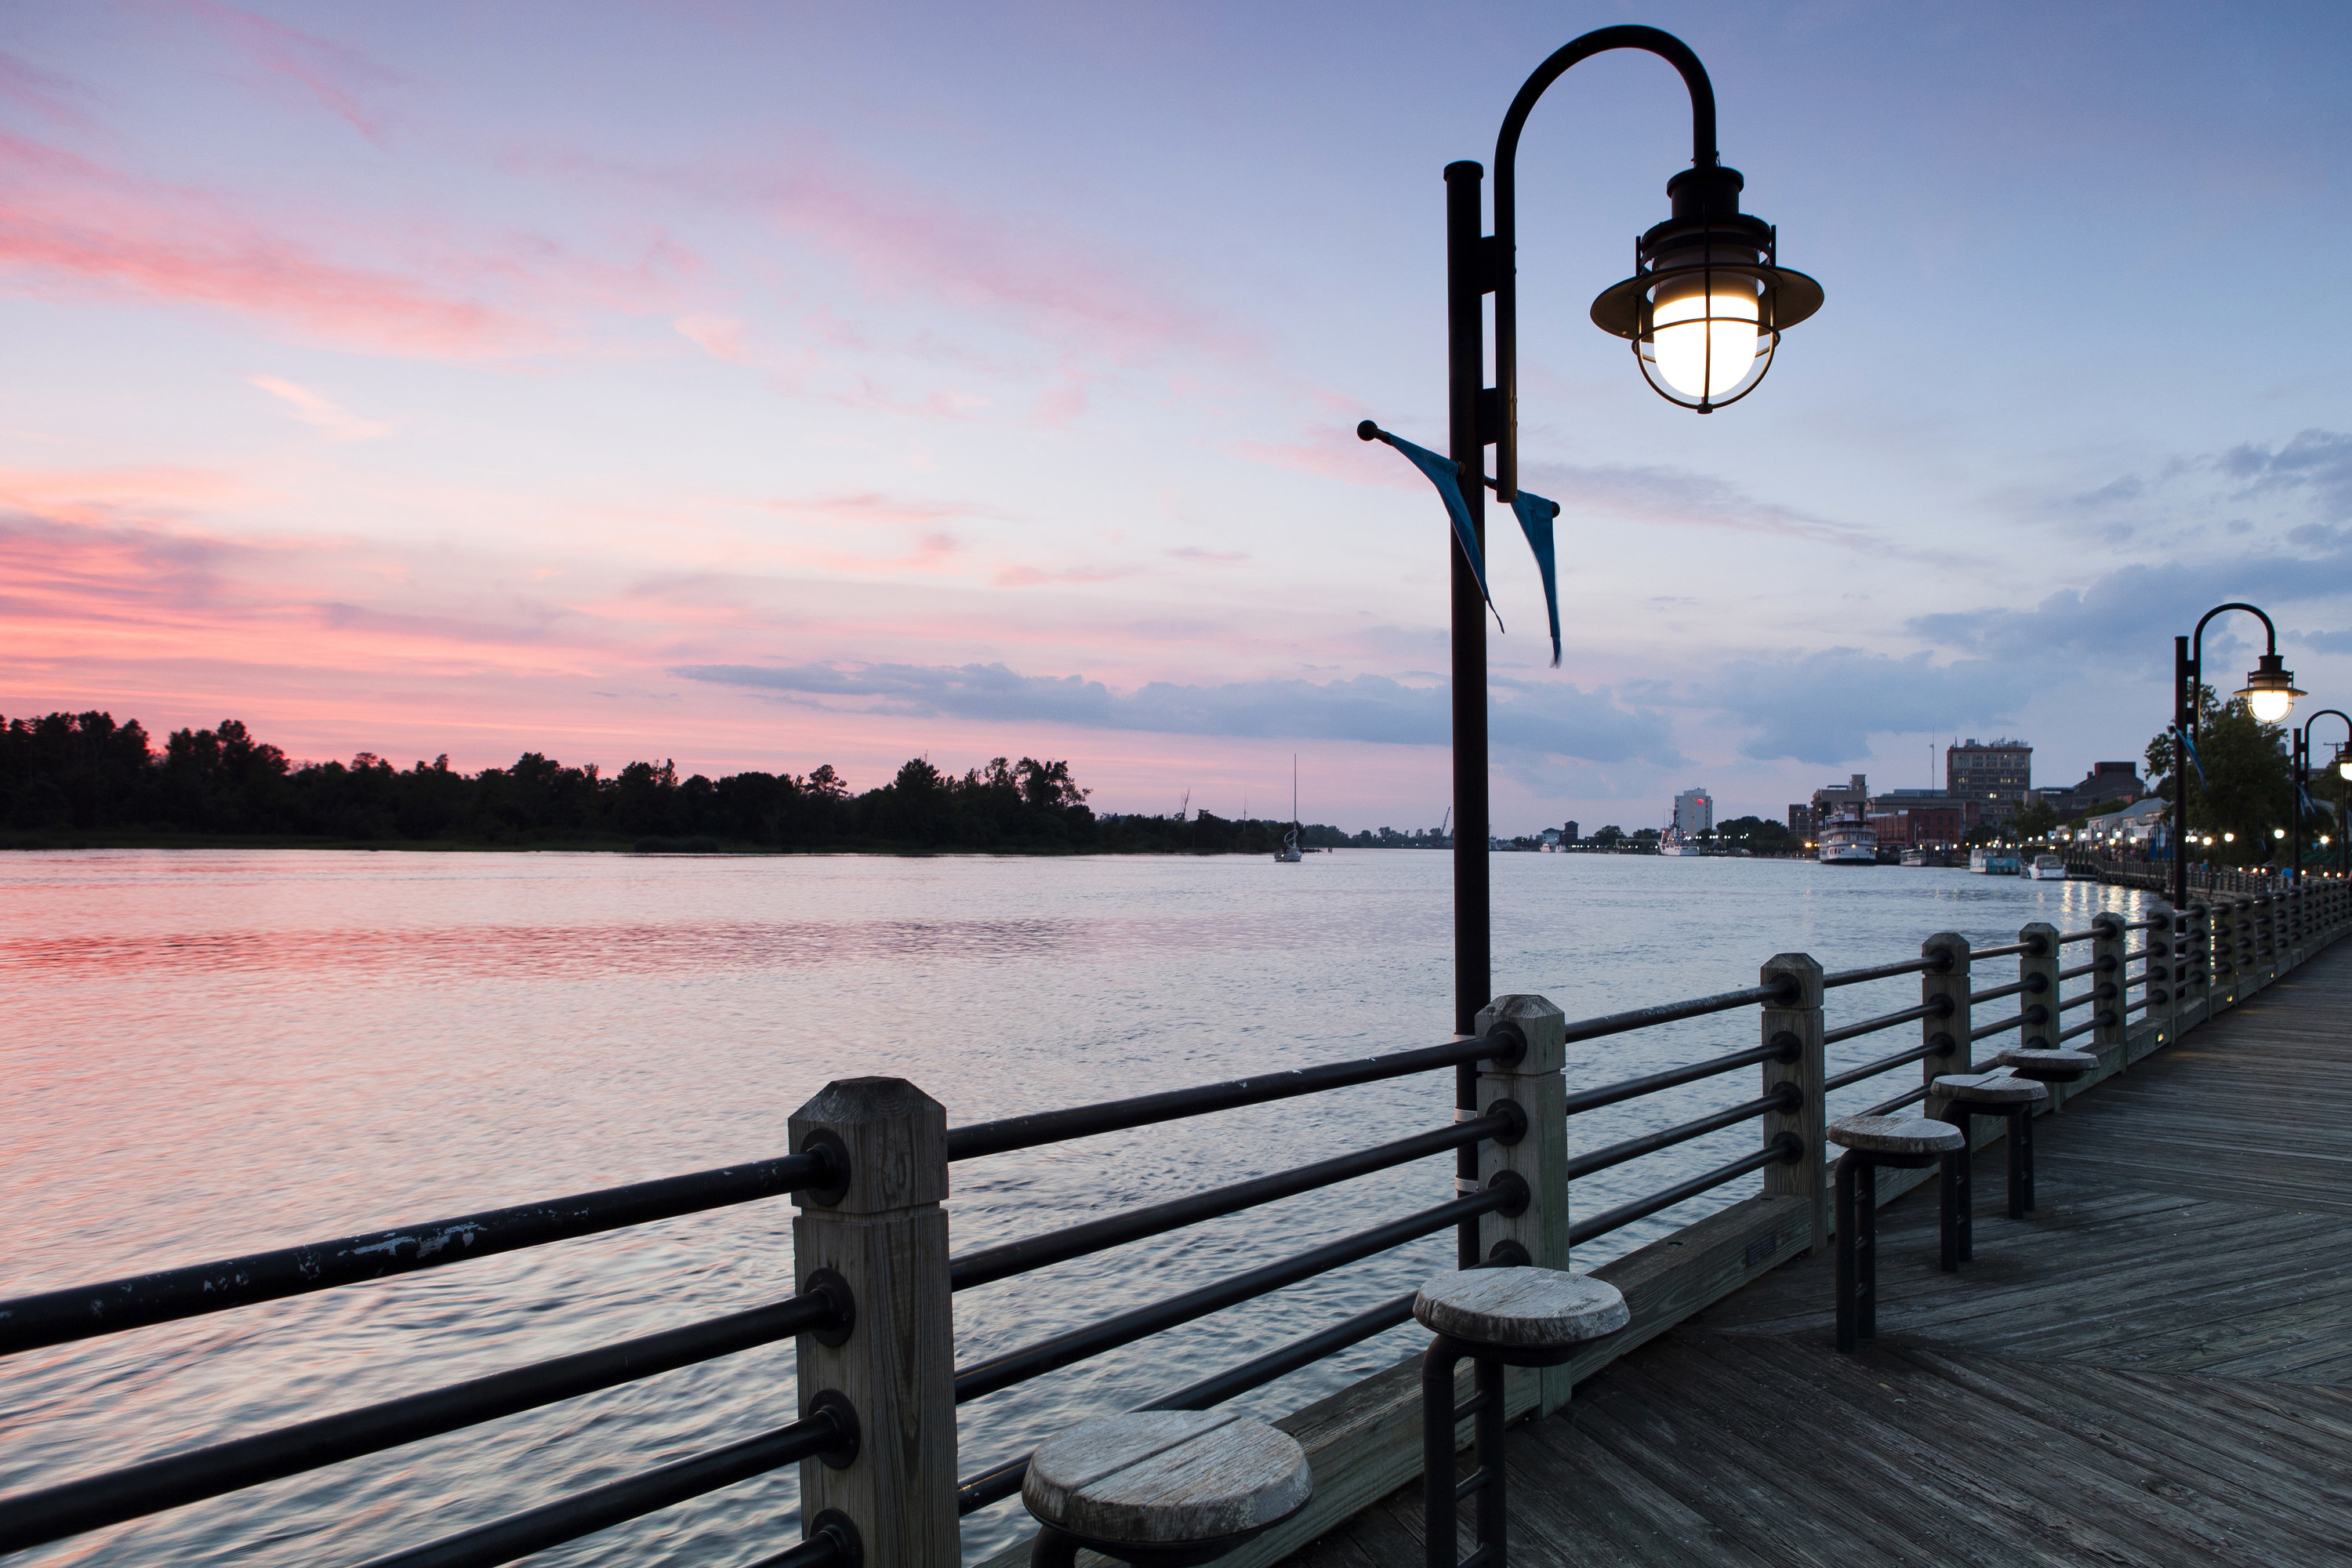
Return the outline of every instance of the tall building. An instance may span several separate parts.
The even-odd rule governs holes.
[[[2019,740],[1997,740],[1985,744],[1972,739],[1947,748],[1948,795],[1981,802],[1987,821],[2001,821],[2020,810],[2031,796],[2031,745]]]
[[[1570,844],[1580,842],[1579,824],[1572,819],[1565,823],[1562,832],[1562,842]]]
[[[1858,816],[1868,813],[1869,798],[1865,773],[1851,774],[1849,784],[1823,786],[1813,793],[1811,810],[1813,826],[1816,831],[1832,818],[1848,811]]]
[[[1682,791],[1675,798],[1672,816],[1672,827],[1679,836],[1692,837],[1713,831],[1713,801],[1703,786]]]
[[[1803,838],[1811,838],[1815,831],[1811,807],[1805,803],[1791,803],[1787,809],[1787,825],[1790,833]]]

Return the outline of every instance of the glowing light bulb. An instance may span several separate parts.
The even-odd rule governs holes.
[[[2352,781],[2352,758],[2337,763],[2339,775],[2348,781]]]
[[[1739,276],[1717,278],[1713,295],[1696,292],[1657,301],[1654,313],[1654,346],[1658,374],[1675,390],[1692,398],[1718,398],[1735,390],[1748,374],[1759,351],[1758,302],[1751,281]]]
[[[2294,695],[2290,691],[2273,689],[2259,689],[2249,691],[2248,698],[2252,715],[2263,723],[2275,723],[2286,718],[2292,710]]]

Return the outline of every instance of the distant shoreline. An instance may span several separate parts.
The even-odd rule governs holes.
[[[782,847],[737,842],[683,840],[551,840],[514,843],[461,840],[329,839],[299,837],[141,834],[108,835],[0,835],[0,854],[127,849],[196,851],[235,849],[451,854],[587,853],[716,858],[798,858],[858,856],[887,858],[1005,857],[1068,858],[1086,856],[1209,858],[1271,858],[1268,850],[1034,846],[936,847],[885,842]],[[1391,846],[1349,846],[1370,849]]]

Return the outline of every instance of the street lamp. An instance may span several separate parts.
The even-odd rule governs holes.
[[[2310,774],[2310,752],[2313,730],[2318,718],[2335,716],[2347,725],[2347,742],[2336,743],[2333,768],[2340,779],[2352,782],[2352,716],[2334,709],[2315,710],[2294,733],[2293,764],[2294,796],[2293,803],[2296,841],[2295,849],[2296,876],[2300,876],[2301,854],[2301,816]],[[2347,842],[2346,873],[2352,874],[2352,840]],[[2328,844],[2328,838],[2323,836],[2319,842],[2323,847]]]
[[[1518,500],[1516,237],[1516,156],[1525,122],[1543,93],[1574,65],[1620,48],[1650,52],[1675,67],[1685,81],[1692,109],[1692,164],[1666,183],[1671,214],[1637,241],[1635,275],[1601,292],[1590,311],[1597,326],[1629,342],[1645,381],[1669,401],[1704,414],[1747,395],[1769,369],[1783,331],[1819,310],[1823,291],[1811,278],[1778,267],[1775,226],[1738,210],[1743,176],[1718,162],[1714,90],[1703,65],[1683,40],[1647,26],[1617,26],[1588,32],[1550,55],[1527,79],[1506,110],[1495,147],[1494,235],[1483,234],[1480,164],[1462,160],[1445,167],[1450,448],[1474,535],[1484,553],[1486,490],[1507,505]],[[1490,996],[1487,678],[1484,595],[1472,564],[1459,547],[1451,552],[1455,931],[1455,1031],[1467,1035]],[[1484,295],[1495,295],[1494,386],[1486,386]],[[1493,479],[1486,479],[1486,447],[1495,447]]]
[[[2187,861],[2182,850],[2187,842],[2187,780],[2201,709],[2201,635],[2208,622],[2226,611],[2238,610],[2255,615],[2266,627],[2267,647],[2236,695],[2246,700],[2254,717],[2262,723],[2277,723],[2291,712],[2294,698],[2301,696],[2276,650],[2275,626],[2266,613],[2248,603],[2230,602],[2210,610],[2199,620],[2191,636],[2176,637],[2176,699],[2173,831],[2175,872],[2174,907],[2185,908],[2188,900]]]
[[[1549,557],[1549,515],[1533,521],[1534,497],[1523,500],[1517,484],[1517,414],[1516,153],[1527,120],[1545,90],[1573,66],[1598,54],[1630,48],[1659,56],[1681,74],[1692,106],[1692,166],[1668,180],[1669,216],[1637,240],[1635,274],[1596,298],[1590,313],[1599,327],[1629,342],[1646,383],[1668,400],[1704,415],[1748,395],[1770,367],[1783,331],[1818,310],[1823,292],[1813,279],[1778,267],[1775,226],[1738,210],[1743,176],[1718,162],[1714,90],[1702,63],[1680,38],[1647,26],[1614,26],[1586,33],[1549,56],[1527,79],[1508,106],[1495,144],[1494,234],[1484,233],[1481,164],[1459,160],[1444,167],[1449,412],[1447,458],[1406,450],[1445,496],[1457,536],[1450,574],[1454,914],[1454,1032],[1469,1036],[1491,994],[1488,694],[1483,574],[1486,490],[1518,512],[1541,561]],[[1495,295],[1494,385],[1486,384],[1485,295]],[[1475,1066],[1456,1068],[1457,1106],[1475,1111]],[[1479,1263],[1474,1226],[1465,1223],[1459,1242],[1463,1268]],[[1458,1153],[1457,1176],[1475,1183],[1478,1153],[1467,1144]],[[1360,438],[1395,440],[1368,419],[1357,427]],[[1485,448],[1496,448],[1491,479]]]

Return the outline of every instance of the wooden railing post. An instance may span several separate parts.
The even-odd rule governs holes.
[[[1969,999],[1971,986],[1969,941],[1958,933],[1942,932],[1930,936],[1922,945],[1922,956],[1947,955],[1948,967],[1921,972],[1921,1006],[1943,1009],[1940,1016],[1932,1013],[1921,1020],[1922,1044],[1930,1053],[1922,1058],[1923,1084],[1931,1087],[1937,1077],[1974,1072],[1970,1033],[1972,1023]],[[1951,1048],[1938,1055],[1937,1047],[1947,1041]]]
[[[2180,997],[2186,973],[2183,958],[2183,919],[2164,901],[2155,900],[2146,907],[2146,918],[2151,922],[2147,932],[2146,994],[2147,1005],[2144,1017],[2153,1028],[2147,1049],[2170,1044],[2177,1035]]]
[[[2102,1076],[2107,1070],[2121,1071],[2126,1065],[2125,1011],[2128,1004],[2126,954],[2129,952],[2125,919],[2119,912],[2103,911],[2092,917],[2092,928],[2099,933],[2092,942],[2092,989],[2110,992],[2106,999],[2092,1001],[2090,1009],[2095,1023],[2090,1036],[2091,1049],[2102,1058]]]
[[[814,1458],[801,1465],[801,1498],[803,1524],[828,1508],[847,1515],[862,1537],[865,1562],[909,1568],[955,1568],[961,1561],[948,1219],[941,1205],[948,1191],[944,1109],[912,1084],[895,1078],[836,1079],[789,1119],[790,1146],[795,1153],[827,1143],[840,1155],[850,1175],[839,1188],[794,1194],[793,1246],[798,1281],[803,1290],[820,1270],[839,1276],[854,1300],[855,1321],[845,1337],[801,1335],[796,1342],[800,1411],[805,1415],[820,1391],[833,1390],[846,1397],[856,1414],[862,1439],[855,1459],[840,1469]]]
[[[2057,927],[2037,921],[2020,929],[2018,942],[2032,944],[2019,957],[2019,978],[2025,987],[2016,999],[2025,1020],[2017,1033],[2020,1045],[2031,1049],[2054,1048],[2061,1029],[2059,971],[2062,965]],[[2050,1107],[2053,1112],[2061,1108],[2067,1085],[2050,1083]]]
[[[2184,959],[2189,972],[2184,977],[2185,994],[2183,1003],[2195,1002],[2199,1009],[2191,1024],[2201,1024],[2212,1016],[2211,992],[2214,980],[2211,909],[2208,900],[2192,900],[2185,916],[2187,929]]]
[[[1826,1165],[1825,1065],[1822,969],[1813,958],[1804,953],[1782,953],[1761,965],[1759,984],[1792,982],[1788,999],[1761,1007],[1761,1043],[1793,1042],[1793,1060],[1769,1059],[1762,1064],[1762,1094],[1770,1096],[1790,1082],[1798,1087],[1794,1110],[1768,1112],[1762,1119],[1762,1138],[1769,1147],[1785,1132],[1794,1133],[1803,1145],[1801,1158],[1764,1167],[1763,1194],[1807,1197],[1812,1208],[1811,1252],[1822,1249],[1830,1239],[1830,1191]]]
[[[1567,1271],[1570,1268],[1570,1192],[1567,1177],[1568,1142],[1564,1082],[1566,1019],[1563,1011],[1538,994],[1509,994],[1496,998],[1476,1015],[1476,1031],[1483,1037],[1503,1021],[1516,1025],[1528,1043],[1520,1061],[1507,1068],[1482,1062],[1477,1087],[1477,1110],[1482,1116],[1503,1100],[1516,1103],[1527,1118],[1527,1131],[1514,1143],[1493,1145],[1486,1155],[1490,1183],[1496,1171],[1512,1171],[1526,1182],[1531,1196],[1526,1210],[1512,1217],[1492,1213],[1481,1217],[1479,1241],[1482,1258],[1507,1240],[1524,1248],[1532,1266]],[[1549,1415],[1568,1403],[1572,1383],[1566,1366],[1541,1369],[1538,1415]]]

